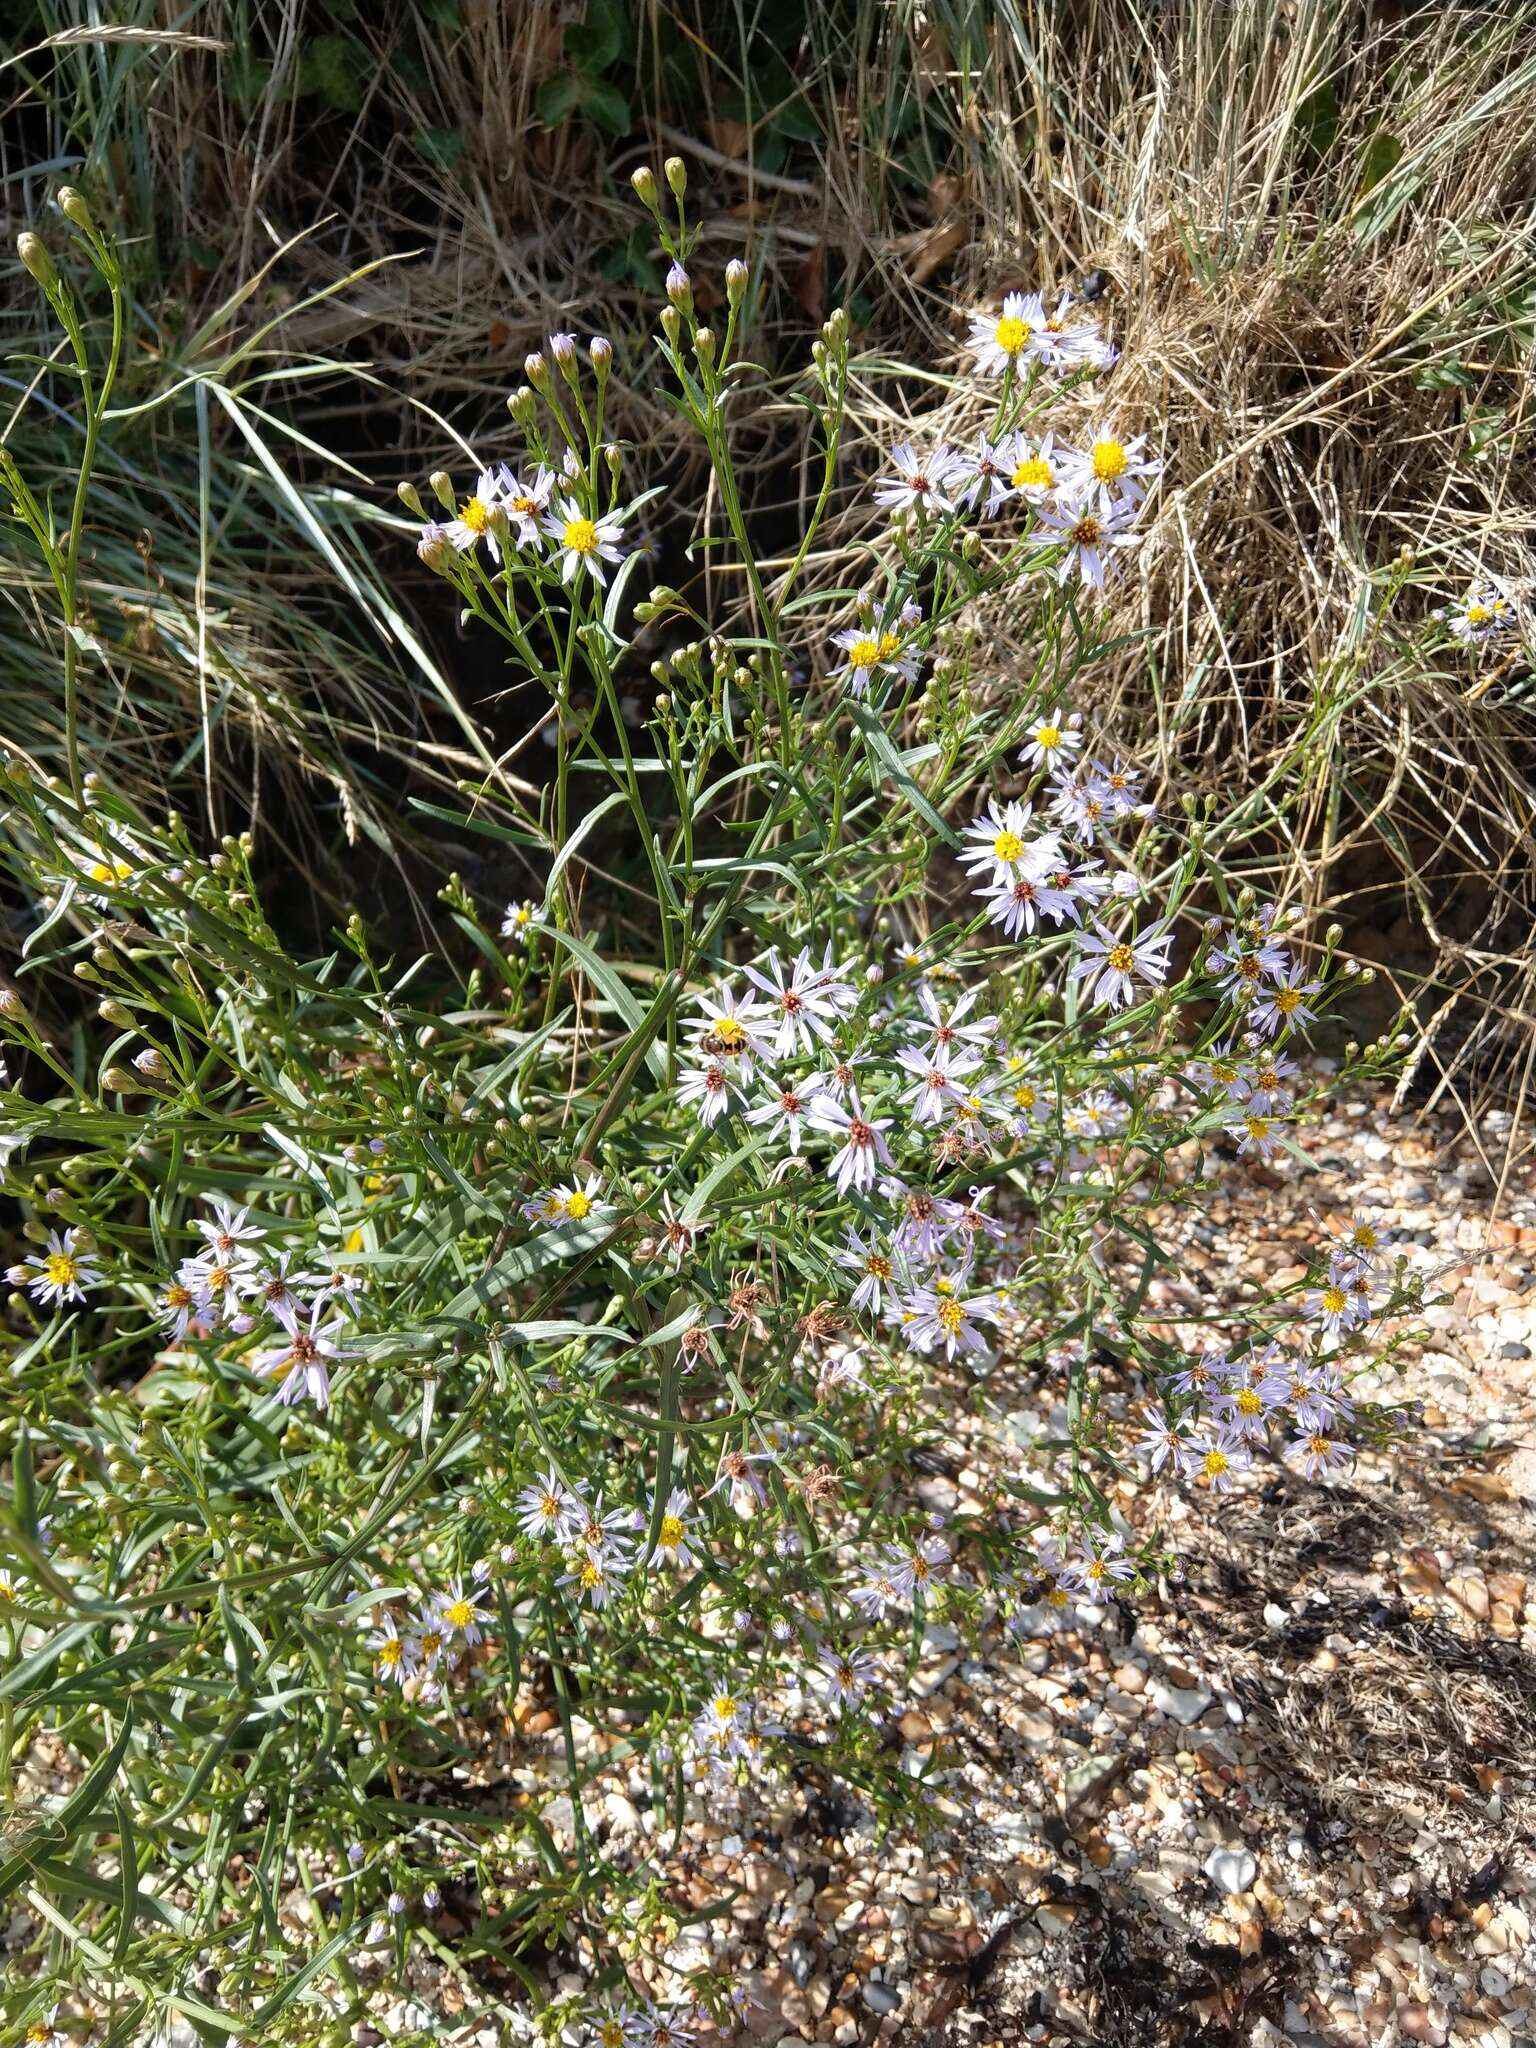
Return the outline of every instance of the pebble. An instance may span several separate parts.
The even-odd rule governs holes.
[[[1252,1888],[1258,1869],[1257,1860],[1250,1851],[1223,1847],[1215,1849],[1207,1858],[1202,1867],[1205,1873],[1224,1893],[1235,1895],[1247,1892]]]
[[[1191,1725],[1213,1702],[1214,1695],[1203,1688],[1185,1689],[1159,1681],[1152,1685],[1149,1697],[1153,1706],[1181,1726]]]
[[[870,1980],[861,1985],[861,1996],[865,2004],[877,2015],[885,2015],[896,2011],[901,2002],[900,1989],[876,1980]]]

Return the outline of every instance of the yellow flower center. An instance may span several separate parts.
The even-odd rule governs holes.
[[[879,657],[882,661],[890,660],[898,651],[901,645],[901,636],[893,632],[883,632],[880,637],[878,645]]]
[[[1473,603],[1467,606],[1465,616],[1468,623],[1475,625],[1486,622],[1491,615],[1490,608],[1480,604]]]
[[[1019,317],[1010,315],[1000,318],[996,325],[994,338],[997,347],[1010,356],[1016,355],[1026,346],[1032,331],[1030,324]]]
[[[684,1534],[684,1524],[681,1518],[675,1515],[667,1514],[662,1519],[659,1532],[659,1542],[662,1547],[674,1548],[682,1542]]]
[[[1229,1061],[1212,1061],[1210,1070],[1214,1079],[1223,1083],[1229,1083],[1236,1078],[1237,1069],[1235,1064]]]
[[[399,1638],[392,1638],[385,1641],[379,1648],[379,1662],[388,1667],[392,1667],[400,1662],[403,1652],[403,1646]]]
[[[1302,1003],[1302,992],[1296,988],[1287,986],[1276,990],[1274,997],[1275,1008],[1285,1015],[1291,1015]]]
[[[889,1280],[891,1276],[891,1266],[889,1260],[877,1253],[871,1253],[865,1260],[865,1269],[868,1274],[882,1281]]]
[[[586,555],[595,552],[597,545],[597,528],[593,521],[584,517],[578,517],[565,522],[562,535],[563,545],[568,551],[580,555]]]
[[[1068,1604],[1068,1596],[1065,1590],[1059,1587],[1054,1587],[1046,1596],[1046,1603],[1058,1609],[1063,1608]]]
[[[1129,974],[1134,966],[1134,956],[1131,946],[1121,943],[1109,949],[1106,955],[1106,961],[1109,967],[1121,974]]]
[[[1041,456],[1037,455],[1025,459],[1016,466],[1011,477],[1011,483],[1016,488],[1039,487],[1049,488],[1055,484],[1054,470],[1048,460]]]
[[[1341,1313],[1347,1308],[1347,1296],[1344,1290],[1335,1286],[1329,1286],[1322,1291],[1321,1300],[1324,1311],[1334,1316]]]
[[[1020,859],[1024,852],[1024,843],[1021,837],[1011,830],[1004,830],[996,835],[993,842],[993,852],[996,859],[1005,862],[1014,862]]]
[[[592,1211],[592,1199],[583,1191],[575,1190],[566,1198],[565,1207],[567,1215],[574,1220],[582,1220]]]
[[[1053,725],[1044,725],[1035,733],[1035,743],[1039,747],[1048,751],[1060,747],[1062,737],[1060,729]]]
[[[717,1696],[713,1702],[713,1710],[718,1722],[727,1723],[736,1719],[739,1709],[738,1702],[734,1696]]]
[[[584,1591],[591,1591],[601,1583],[602,1575],[601,1567],[590,1558],[586,1558],[580,1564],[577,1575],[579,1587]]]
[[[1097,1557],[1087,1564],[1085,1574],[1088,1578],[1097,1582],[1103,1579],[1106,1575],[1106,1567],[1103,1560]]]
[[[89,878],[99,884],[121,883],[130,876],[131,870],[127,863],[119,861],[111,861],[103,858],[96,861],[89,870]]]
[[[444,1610],[444,1619],[452,1628],[464,1628],[474,1620],[475,1612],[472,1603],[466,1599],[460,1598],[447,1606]]]
[[[1256,1140],[1262,1139],[1268,1135],[1270,1128],[1269,1120],[1258,1116],[1250,1116],[1245,1119],[1246,1128],[1250,1136]]]
[[[747,1034],[744,1026],[735,1017],[725,1017],[718,1020],[713,1027],[714,1035],[727,1050],[737,1050],[746,1043]]]
[[[459,516],[462,523],[472,533],[477,535],[482,533],[487,529],[490,508],[477,496],[469,496],[462,505]]]
[[[598,2039],[601,2048],[626,2048],[626,2037],[622,2023],[616,2019],[610,2019],[603,2022],[599,2030]]]
[[[1226,1454],[1218,1448],[1212,1448],[1205,1453],[1202,1463],[1205,1475],[1209,1478],[1218,1477],[1228,1469],[1229,1460]]]
[[[443,1647],[443,1636],[438,1632],[429,1630],[420,1637],[420,1645],[423,1655],[429,1659],[436,1657]]]
[[[879,662],[881,650],[880,642],[874,637],[866,637],[856,641],[849,649],[849,663],[852,668],[870,668]]]
[[[1029,1109],[1035,1105],[1038,1096],[1032,1085],[1022,1084],[1014,1090],[1013,1098],[1016,1105],[1022,1109]]]
[[[71,1254],[60,1252],[46,1254],[42,1262],[43,1270],[49,1283],[56,1287],[68,1286],[75,1281],[77,1273],[77,1262]]]
[[[1259,1395],[1253,1388],[1244,1388],[1236,1395],[1234,1405],[1240,1414],[1250,1417],[1261,1414],[1263,1404]]]
[[[1122,444],[1112,438],[1094,442],[1091,452],[1091,463],[1095,479],[1100,482],[1112,482],[1125,475],[1128,465],[1127,451]]]
[[[1351,1233],[1350,1241],[1357,1249],[1368,1250],[1375,1249],[1379,1241],[1378,1234],[1374,1226],[1367,1223],[1356,1224]]]
[[[960,1302],[953,1299],[946,1299],[939,1303],[936,1313],[937,1319],[941,1327],[948,1335],[953,1336],[959,1332],[964,1322],[964,1309]]]

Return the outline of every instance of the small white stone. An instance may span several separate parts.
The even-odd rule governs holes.
[[[1258,1866],[1255,1856],[1245,1849],[1217,1848],[1207,1858],[1202,1867],[1206,1875],[1227,1895],[1237,1895],[1250,1890],[1257,1875]]]

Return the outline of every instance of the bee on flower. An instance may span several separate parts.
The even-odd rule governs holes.
[[[701,1014],[686,1026],[696,1052],[712,1060],[734,1061],[743,1082],[752,1079],[755,1058],[768,1058],[771,1049],[762,1031],[762,1004],[755,998],[737,996],[734,981],[727,981],[719,988],[694,998],[694,1006]]]
[[[104,1274],[81,1230],[72,1227],[49,1233],[43,1251],[9,1268],[6,1276],[14,1286],[24,1286],[35,1301],[44,1306],[86,1302],[86,1289],[100,1283]]]
[[[555,500],[552,509],[542,520],[543,531],[553,544],[563,583],[570,587],[584,571],[600,586],[607,585],[604,564],[616,565],[625,560],[623,515],[616,512],[595,518],[588,515],[576,498],[566,495]]]

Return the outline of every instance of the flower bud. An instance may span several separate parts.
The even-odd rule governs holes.
[[[687,170],[684,161],[681,157],[675,155],[665,159],[664,170],[667,182],[675,198],[681,200],[687,189]]]
[[[591,364],[599,379],[607,374],[612,360],[612,344],[605,336],[595,336],[590,340],[588,350]]]
[[[548,367],[543,355],[537,352],[532,352],[525,357],[525,374],[530,385],[542,392],[548,385]]]
[[[680,315],[676,307],[668,303],[661,311],[661,325],[668,343],[675,348],[679,340],[681,325]]]
[[[455,496],[452,480],[444,470],[433,471],[429,479],[430,486],[440,505],[446,509],[452,510],[455,506]]]
[[[37,236],[30,232],[22,232],[17,239],[17,249],[20,260],[36,282],[46,290],[55,289],[59,283],[57,272],[47,248]]]
[[[665,283],[666,295],[673,305],[682,308],[689,307],[692,299],[690,279],[685,269],[679,263],[673,263],[669,269]]]
[[[95,224],[88,205],[83,196],[76,188],[66,186],[59,189],[57,199],[61,212],[76,226],[88,232],[93,230]]]
[[[708,328],[700,328],[694,334],[694,344],[696,353],[701,362],[708,364],[714,361],[716,349],[716,343],[713,331]]]
[[[522,386],[509,395],[507,402],[508,411],[517,422],[526,427],[532,424],[536,414],[536,400],[533,391],[526,386]]]
[[[623,465],[623,451],[617,444],[609,443],[604,445],[602,452],[605,464],[615,481],[620,477]]]
[[[171,1070],[163,1054],[156,1047],[147,1047],[134,1057],[133,1066],[139,1074],[151,1080],[158,1081],[168,1078]]]
[[[423,565],[437,573],[446,573],[455,552],[448,537],[446,528],[437,522],[428,522],[421,530],[416,551]]]
[[[22,999],[14,989],[0,988],[0,1015],[14,1020],[25,1018],[27,1013]]]
[[[108,1068],[103,1077],[103,1086],[107,1091],[118,1094],[130,1094],[142,1092],[144,1085],[139,1076],[120,1066],[115,1065]]]
[[[564,330],[550,335],[548,343],[549,350],[555,361],[562,369],[574,363],[576,356],[576,343],[574,335]]]
[[[630,181],[632,188],[643,204],[654,209],[656,198],[656,182],[652,170],[647,166],[642,165],[632,172]]]
[[[732,308],[739,306],[745,294],[749,280],[749,274],[746,264],[739,259],[732,259],[726,267],[725,280],[728,303]]]
[[[133,1022],[132,1014],[120,1003],[112,999],[105,999],[98,1006],[98,1014],[102,1020],[119,1028],[130,1028]]]
[[[417,487],[408,481],[402,481],[396,485],[397,496],[401,503],[418,519],[425,520],[426,514]]]

